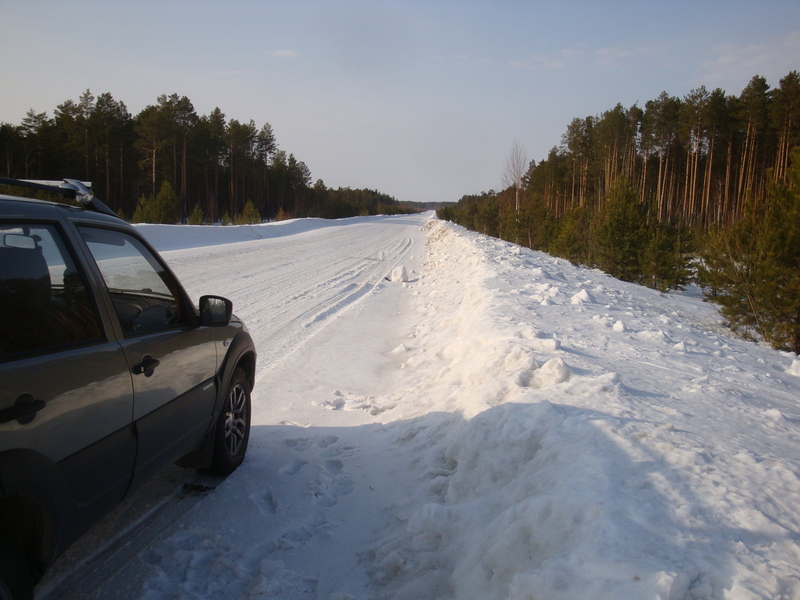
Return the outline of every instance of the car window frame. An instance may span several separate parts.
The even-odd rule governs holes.
[[[179,279],[169,267],[161,255],[148,243],[146,239],[132,228],[115,226],[109,223],[85,219],[71,219],[74,230],[74,235],[94,274],[98,289],[98,294],[102,295],[108,314],[116,334],[117,340],[134,339],[139,337],[172,331],[187,330],[198,327],[199,322],[199,316],[187,293],[183,287]],[[168,276],[172,279],[178,299],[187,318],[185,322],[154,331],[146,331],[130,335],[125,334],[113,299],[104,276],[80,230],[83,227],[114,232],[130,236],[135,239],[147,250]]]
[[[97,297],[97,291],[94,279],[76,250],[73,239],[64,223],[59,219],[48,218],[44,219],[35,217],[27,218],[23,214],[0,218],[0,225],[9,226],[52,227],[56,235],[60,236],[60,240],[64,250],[76,269],[84,284],[90,305],[94,312],[99,330],[99,337],[56,344],[0,355],[0,363],[8,363],[43,356],[106,344],[112,339],[109,329],[105,311]]]

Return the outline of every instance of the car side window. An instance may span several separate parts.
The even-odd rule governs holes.
[[[0,223],[0,362],[32,353],[55,351],[65,346],[98,342],[103,339],[98,315],[87,288],[86,282],[69,252],[58,228],[54,225],[13,223]]]
[[[80,226],[80,231],[99,268],[112,299],[125,337],[129,337],[189,325],[189,319],[179,293],[177,283],[156,258],[136,237],[124,232],[85,226]]]

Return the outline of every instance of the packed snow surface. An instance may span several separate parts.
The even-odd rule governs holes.
[[[666,295],[442,222],[429,215],[324,221],[306,220],[247,227],[141,227],[174,269],[195,300],[203,293],[226,294],[250,329],[259,352],[249,453],[243,466],[151,540],[91,597],[182,598],[573,600],[578,599],[800,599],[800,361],[794,356],[729,336],[714,308],[690,293]],[[56,594],[60,580],[56,576],[41,586],[44,593]],[[92,561],[87,550],[72,561]]]

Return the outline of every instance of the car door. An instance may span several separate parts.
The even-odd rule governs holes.
[[[129,485],[135,456],[135,443],[131,426],[133,403],[132,384],[127,363],[122,350],[108,330],[109,320],[97,303],[80,262],[68,248],[64,231],[57,219],[50,222],[0,221],[0,456],[14,457],[2,483],[7,493],[14,482],[33,482],[53,465],[57,465],[67,484],[74,504],[91,510],[110,505],[121,499]],[[69,498],[57,498],[59,506],[70,506]],[[43,481],[39,485],[46,490],[52,482]]]
[[[81,225],[78,229],[97,265],[116,313],[122,339],[120,343],[132,375],[134,394],[133,415],[138,441],[135,480],[143,479],[163,465],[195,449],[209,430],[216,393],[216,352],[213,332],[210,328],[197,326],[192,307],[173,275],[138,237],[126,231]]]

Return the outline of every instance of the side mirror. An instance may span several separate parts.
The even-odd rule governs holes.
[[[201,297],[199,302],[200,316],[202,325],[209,326],[226,326],[231,322],[233,306],[233,302],[221,296],[215,296],[207,295]]]

